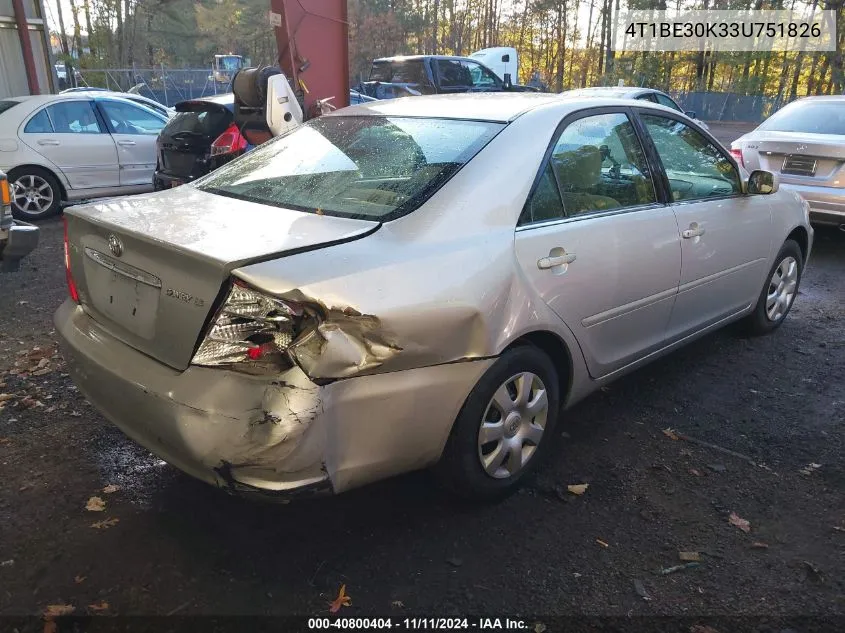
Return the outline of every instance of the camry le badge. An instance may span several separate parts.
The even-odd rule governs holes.
[[[114,234],[110,234],[108,237],[108,244],[110,252],[116,257],[120,257],[123,252],[123,245],[120,239]]]
[[[799,152],[806,150],[806,145],[802,145],[804,144],[797,146],[796,151]]]

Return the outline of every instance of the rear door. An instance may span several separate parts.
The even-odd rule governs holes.
[[[638,109],[643,126],[651,140],[662,164],[681,236],[682,262],[680,285],[668,331],[670,339],[677,339],[729,317],[748,307],[757,298],[767,266],[771,243],[771,210],[765,196],[750,196],[742,193],[740,175],[734,163],[718,143],[698,131],[674,114]]]
[[[107,99],[97,99],[96,104],[107,124],[117,147],[120,172],[120,186],[152,185],[156,163],[156,138],[167,122],[166,118],[148,109],[130,102]]]
[[[652,176],[654,168],[647,159],[627,108],[592,108],[565,119],[524,210],[516,234],[516,253],[522,270],[538,293],[576,335],[592,377],[602,377],[662,347],[678,284],[681,261],[678,229],[672,209],[662,201]]]
[[[175,107],[177,113],[169,121],[162,131],[158,139],[158,160],[159,170],[165,174],[185,180],[191,180],[208,172],[211,146],[215,139],[227,129],[234,120],[233,113],[224,105],[210,101],[197,100],[179,103]]]
[[[19,131],[20,138],[23,142],[59,168],[66,178],[72,189],[115,187],[119,185],[118,157],[115,143],[108,131],[104,122],[98,115],[91,100],[85,99],[72,99],[51,104],[37,111],[24,122]]]

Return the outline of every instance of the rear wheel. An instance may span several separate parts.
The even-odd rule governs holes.
[[[745,324],[750,334],[755,335],[766,334],[775,330],[781,325],[789,312],[797,295],[803,269],[803,259],[801,249],[794,240],[786,240],[777,256],[759,296],[757,304],[754,310],[746,319]]]
[[[502,497],[514,491],[523,479],[537,467],[551,442],[559,411],[559,380],[554,365],[545,353],[532,346],[522,346],[506,351],[482,377],[467,398],[456,420],[440,461],[434,471],[444,486],[463,497],[487,500]]]
[[[61,203],[61,190],[57,179],[46,170],[35,167],[28,167],[10,171],[9,180],[11,187],[13,216],[24,221],[35,220],[51,216],[59,211]]]

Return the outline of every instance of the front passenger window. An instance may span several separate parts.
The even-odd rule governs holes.
[[[641,118],[653,141],[668,178],[673,201],[693,200],[726,195],[739,194],[741,190],[739,175],[732,162],[703,135],[680,121],[660,115],[643,114]]]
[[[628,117],[623,112],[582,117],[569,124],[562,133],[553,150],[550,162],[559,185],[564,210],[567,216],[654,203],[656,199],[655,191],[647,167],[644,152]]]

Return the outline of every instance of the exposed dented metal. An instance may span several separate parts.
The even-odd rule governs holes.
[[[290,355],[309,377],[316,379],[345,378],[380,366],[389,358],[403,350],[384,329],[381,322],[376,316],[363,314],[351,307],[327,307],[321,302],[305,297],[299,290],[284,294],[282,299],[290,299],[300,304],[311,317],[310,326],[303,330],[290,345],[288,349]]]

